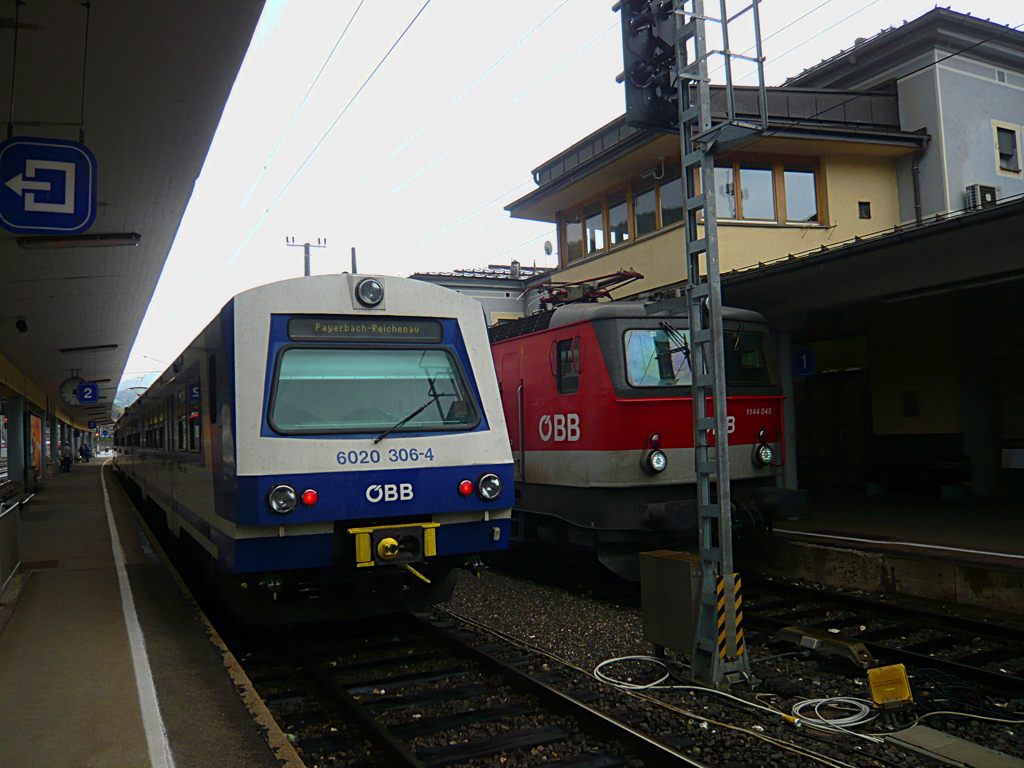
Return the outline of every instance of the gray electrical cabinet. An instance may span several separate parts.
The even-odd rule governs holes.
[[[640,553],[640,563],[643,633],[645,641],[687,654],[691,653],[701,594],[701,561],[699,555],[668,550],[659,550]]]

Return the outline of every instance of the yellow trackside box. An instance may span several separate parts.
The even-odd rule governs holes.
[[[900,708],[913,704],[913,698],[905,667],[902,663],[888,666],[868,669],[868,681],[873,704],[876,709],[891,709]]]

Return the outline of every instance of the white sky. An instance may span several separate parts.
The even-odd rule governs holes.
[[[176,357],[232,296],[251,287],[303,274],[303,249],[284,247],[286,235],[301,242],[327,236],[328,248],[312,251],[313,274],[348,271],[351,247],[357,247],[359,272],[398,275],[510,262],[553,266],[542,245],[555,236],[551,225],[511,219],[502,207],[535,188],[530,171],[624,112],[623,88],[613,80],[622,68],[619,16],[610,10],[613,0],[519,0],[499,6],[452,0],[367,0],[353,17],[360,0],[268,0],[126,368],[125,382]],[[935,3],[915,0],[761,0],[767,85],[774,85],[865,37],[929,11]],[[1014,27],[1024,22],[1024,4],[1017,0],[951,0],[952,9]],[[347,105],[426,1],[426,8],[354,101]],[[351,25],[300,111],[295,113],[349,20]],[[741,0],[730,0],[730,13],[742,7]]]

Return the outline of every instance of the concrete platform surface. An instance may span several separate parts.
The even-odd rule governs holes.
[[[140,767],[277,768],[281,765],[243,701],[203,623],[145,537],[129,501],[108,469],[96,460],[50,479],[20,515],[22,573],[0,600],[0,768],[136,768]],[[113,542],[104,495],[104,481],[119,546]],[[120,570],[116,551],[124,553]]]
[[[780,521],[775,526],[776,532],[802,536],[807,539],[833,538],[837,543],[844,539],[866,539],[885,549],[901,549],[908,552],[935,554],[945,550],[949,558],[969,562],[1003,563],[1024,568],[1024,505],[965,500],[942,500],[937,498],[893,497],[875,499],[852,496],[826,496],[813,499],[809,513],[805,519]]]

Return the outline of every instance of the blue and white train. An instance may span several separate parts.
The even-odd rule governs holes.
[[[174,363],[118,420],[115,437],[117,470],[132,483],[173,536],[203,550],[222,600],[242,615],[273,621],[336,616],[361,616],[417,608],[446,599],[452,588],[454,568],[478,563],[478,554],[507,548],[513,493],[512,459],[485,326],[478,301],[424,282],[399,278],[344,274],[299,278],[258,287],[235,296]]]

